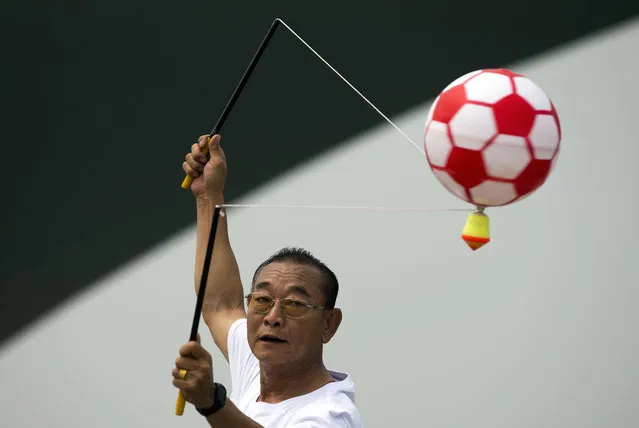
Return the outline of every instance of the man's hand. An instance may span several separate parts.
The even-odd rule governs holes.
[[[227,171],[226,159],[225,154],[220,145],[221,136],[218,133],[211,138],[207,135],[203,135],[198,138],[198,142],[193,144],[191,148],[191,152],[186,155],[182,166],[185,173],[193,178],[191,189],[196,198],[203,199],[218,200],[223,194]],[[210,157],[207,159],[207,152]]]
[[[182,346],[179,351],[180,356],[175,360],[175,367],[172,371],[173,378],[173,385],[182,391],[186,401],[199,408],[206,408],[211,406],[214,402],[212,359],[211,355],[201,346],[198,334],[198,341],[191,341]],[[182,377],[179,371],[186,371],[186,375]]]

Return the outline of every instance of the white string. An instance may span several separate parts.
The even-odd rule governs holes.
[[[414,207],[396,207],[374,206],[353,206],[331,205],[285,205],[263,204],[219,204],[215,207],[226,208],[264,208],[287,209],[335,209],[358,210],[372,210],[395,211],[418,211],[441,212],[450,212],[454,211],[469,212],[473,209],[465,208],[436,208]]]
[[[296,33],[285,23],[279,18],[276,19],[283,25],[295,36],[322,61],[350,87],[363,99],[374,109],[403,136],[424,156],[424,150],[417,144],[385,115],[370,101],[333,67],[320,55],[305,41]]]
[[[396,207],[374,206],[354,206],[332,205],[287,205],[265,204],[219,204],[215,207],[224,208],[260,208],[283,209],[307,209],[352,210],[387,211],[411,211],[434,212],[472,212],[471,208],[437,208],[415,207]],[[313,53],[365,101],[404,137],[423,155],[425,154],[422,148],[417,144],[358,90],[305,41],[281,19],[276,19],[283,25],[309,49]]]

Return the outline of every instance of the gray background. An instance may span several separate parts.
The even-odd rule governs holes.
[[[493,243],[472,253],[458,237],[467,214],[448,212],[372,212],[325,210],[233,209],[230,213],[231,235],[247,283],[256,264],[282,245],[303,245],[333,266],[343,283],[339,303],[345,314],[343,326],[325,352],[328,365],[351,372],[358,388],[358,401],[366,426],[509,427],[634,427],[638,422],[639,375],[635,364],[639,356],[637,292],[636,165],[639,149],[634,139],[637,89],[639,21],[633,22],[508,66],[532,78],[550,94],[560,113],[564,136],[559,162],[547,183],[533,196],[513,206],[490,210]],[[194,300],[191,281],[195,230],[191,227],[118,268],[11,340],[0,351],[1,385],[0,416],[3,427],[204,426],[196,413],[189,408],[181,419],[173,415],[175,391],[170,384],[170,370],[179,345],[187,339]],[[383,205],[393,207],[465,208],[437,183],[422,158],[390,125],[382,124],[343,142],[340,146],[235,199],[235,203]],[[420,140],[430,99],[393,119],[415,142]],[[228,368],[215,350],[215,374],[220,381],[228,383]],[[204,343],[213,350],[211,337],[204,333]],[[228,138],[224,142],[228,147],[242,143]]]

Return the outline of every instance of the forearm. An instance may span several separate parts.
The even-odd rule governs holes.
[[[225,406],[220,410],[212,415],[208,416],[207,420],[210,426],[214,428],[263,428],[263,426],[253,420],[238,409],[231,400],[227,399]]]
[[[238,263],[232,250],[229,238],[227,218],[226,213],[221,213],[218,223],[206,288],[202,314],[205,322],[216,312],[243,307],[243,291]],[[197,235],[195,269],[195,292],[199,291],[200,284],[214,211],[216,204],[224,204],[223,197],[197,200]]]

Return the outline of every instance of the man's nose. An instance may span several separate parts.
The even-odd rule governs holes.
[[[264,318],[264,322],[269,325],[276,326],[283,324],[283,317],[280,308],[279,302],[275,302],[273,306],[265,316]]]

